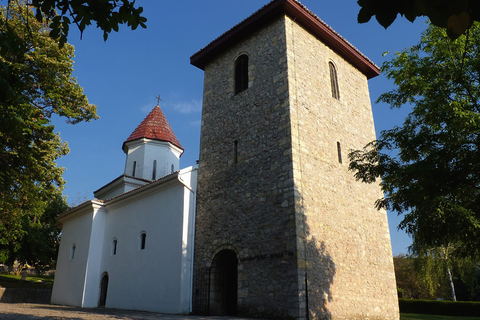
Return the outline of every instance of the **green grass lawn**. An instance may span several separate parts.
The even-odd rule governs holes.
[[[11,287],[22,288],[20,287],[29,288],[50,288],[53,286],[54,276],[27,276],[25,280],[21,280],[21,275],[16,276],[9,274],[0,274],[0,287]]]
[[[401,320],[480,320],[480,317],[468,317],[448,316],[433,315],[419,314],[412,314],[402,313],[400,317]]]

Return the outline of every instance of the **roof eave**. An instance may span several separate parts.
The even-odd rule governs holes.
[[[299,24],[356,67],[369,79],[379,75],[380,71],[378,67],[371,61],[363,55],[344,39],[310,13],[306,12],[307,9],[296,1],[292,0],[283,0],[279,1],[274,1],[264,7],[225,33],[198,52],[191,56],[191,64],[203,70],[208,62],[218,54],[239,41],[255,30],[257,30],[281,14],[285,14],[292,18]]]
[[[191,56],[190,60],[191,64],[203,70],[208,62],[211,58],[239,41],[249,35],[253,31],[270,22],[273,18],[282,13],[283,0],[278,2],[271,2],[261,9],[226,32],[199,51]]]
[[[176,144],[164,139],[155,139],[143,137],[139,138],[125,141],[122,145],[122,149],[126,155],[127,153],[128,155],[128,150],[127,146],[132,144],[134,143],[138,143],[140,140],[144,142],[147,141],[155,141],[164,142],[169,144],[174,148],[179,150],[176,150],[180,153],[180,157],[182,156],[185,150],[181,145],[182,144]]]

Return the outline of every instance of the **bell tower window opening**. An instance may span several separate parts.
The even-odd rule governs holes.
[[[338,160],[339,163],[343,163],[342,159],[341,146],[340,142],[337,142],[337,146]]]
[[[337,76],[337,72],[335,67],[333,63],[331,62],[329,62],[329,66],[330,76],[331,85],[332,97],[338,100],[340,99],[339,89]]]
[[[135,177],[136,165],[136,161],[134,161],[133,164],[132,176]]]
[[[174,171],[174,164],[172,164],[171,167],[171,173],[175,172]]]
[[[238,161],[238,140],[234,140],[233,142],[234,142],[233,158],[233,162],[235,165]]]
[[[247,89],[249,80],[248,77],[248,67],[249,59],[247,55],[243,54],[236,59],[235,64],[235,73],[234,77],[235,83],[235,94],[237,94]]]
[[[152,180],[155,180],[156,178],[156,174],[157,162],[155,159],[153,162],[153,169],[152,176]]]

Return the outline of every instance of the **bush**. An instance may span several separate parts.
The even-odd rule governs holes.
[[[401,313],[408,313],[425,314],[438,315],[455,316],[472,317],[480,315],[480,302],[462,302],[448,301],[426,300],[399,299],[399,307]]]

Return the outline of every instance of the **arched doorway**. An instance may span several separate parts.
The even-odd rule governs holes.
[[[102,276],[100,287],[100,295],[99,300],[98,307],[105,307],[106,302],[108,285],[108,281],[109,277],[108,278],[108,273],[105,272]]]
[[[215,315],[235,315],[237,312],[237,291],[238,285],[237,281],[238,277],[238,260],[235,252],[231,250],[226,249],[217,253],[212,261],[210,291],[210,314]]]

